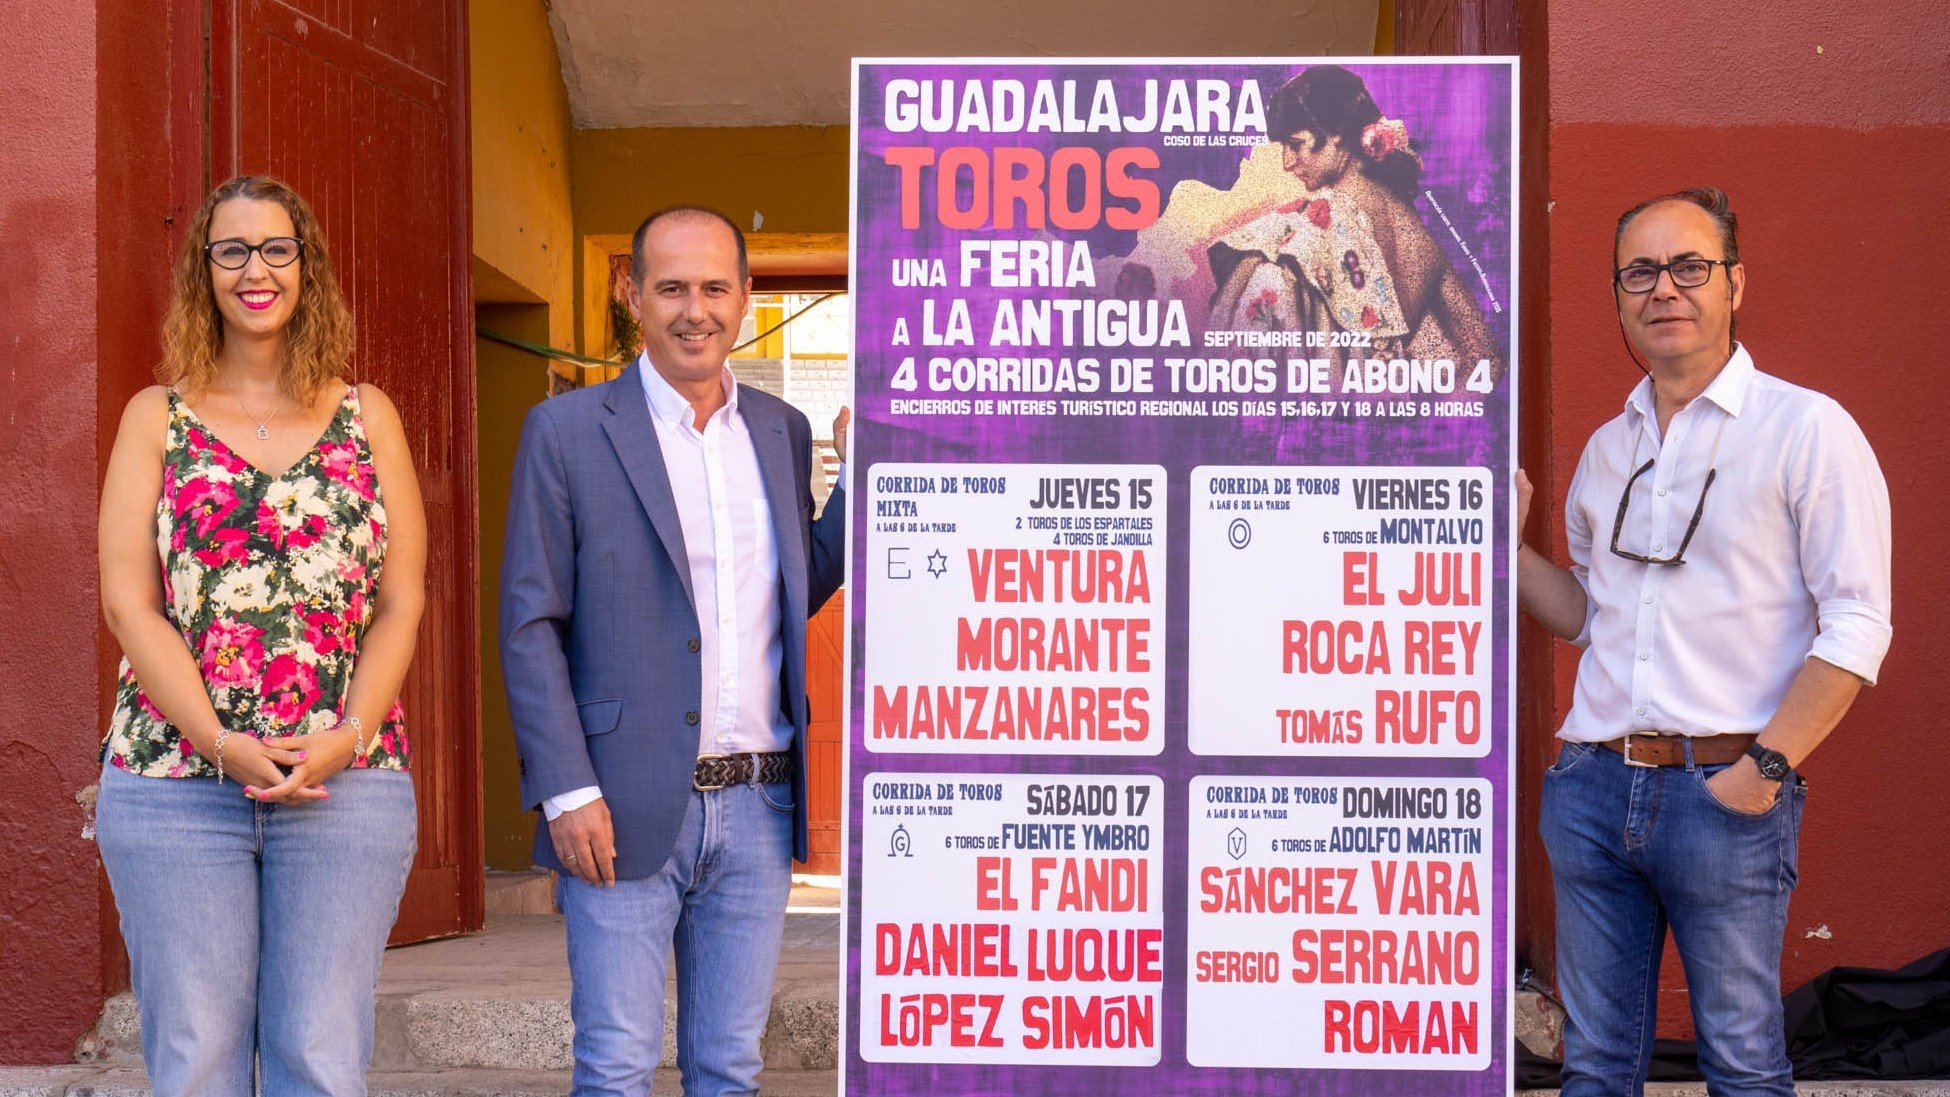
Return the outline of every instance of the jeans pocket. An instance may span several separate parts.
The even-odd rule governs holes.
[[[1551,766],[1544,772],[1547,777],[1559,776],[1570,771],[1588,760],[1596,751],[1604,748],[1592,743],[1567,741],[1562,743],[1558,756]]]
[[[1767,808],[1759,812],[1745,811],[1729,805],[1719,798],[1707,782],[1713,776],[1727,768],[1726,766],[1696,767],[1692,772],[1705,799],[1715,808],[1726,815],[1741,819],[1755,820],[1771,818],[1779,811],[1786,798],[1782,790],[1778,789],[1774,798]],[[1782,789],[1789,787],[1784,782]]]
[[[790,782],[778,784],[760,784],[755,786],[759,797],[768,807],[782,814],[790,814],[794,811],[795,803]]]

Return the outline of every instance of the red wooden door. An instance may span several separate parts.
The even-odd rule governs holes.
[[[357,322],[356,378],[384,388],[402,411],[424,494],[429,528],[428,598],[416,656],[404,690],[420,814],[419,848],[393,937],[394,943],[479,929],[483,918],[479,753],[475,464],[470,284],[470,221],[464,0],[214,0],[211,10],[209,144],[213,180],[241,172],[269,172],[298,188],[320,217]]]

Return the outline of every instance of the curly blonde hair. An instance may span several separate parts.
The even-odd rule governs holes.
[[[285,209],[303,246],[300,263],[300,293],[285,333],[282,387],[293,400],[306,404],[328,383],[349,367],[354,343],[352,313],[338,284],[322,229],[308,204],[285,183],[264,175],[242,175],[226,181],[211,192],[198,209],[173,272],[170,300],[163,331],[164,353],[157,375],[163,383],[201,391],[216,382],[218,356],[223,346],[224,324],[217,305],[206,251],[214,212],[223,202],[239,198],[276,202]]]

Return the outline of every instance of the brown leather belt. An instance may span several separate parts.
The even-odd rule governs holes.
[[[792,756],[789,752],[723,754],[703,755],[698,758],[693,777],[693,788],[702,791],[710,791],[744,783],[774,784],[789,782],[793,774]]]
[[[1685,736],[1674,734],[1640,733],[1605,741],[1601,745],[1623,756],[1627,765],[1642,767],[1684,766],[1687,762]],[[1692,760],[1695,765],[1723,765],[1737,761],[1756,738],[1754,734],[1729,733],[1716,735],[1691,737]]]

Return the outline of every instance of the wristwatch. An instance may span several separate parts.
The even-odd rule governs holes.
[[[1756,740],[1749,745],[1744,754],[1754,759],[1762,776],[1773,781],[1783,781],[1789,773],[1791,768],[1787,759],[1782,753],[1764,747]]]

